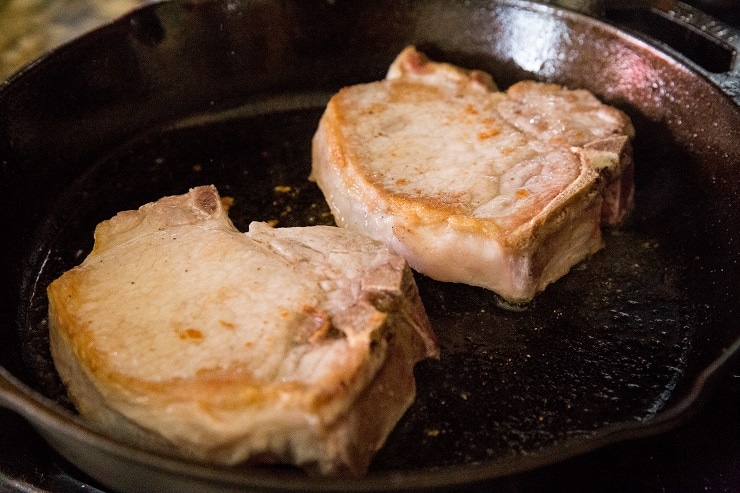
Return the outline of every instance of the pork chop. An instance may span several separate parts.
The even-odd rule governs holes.
[[[312,177],[322,190],[338,224],[385,242],[391,249],[405,257],[412,268],[437,280],[464,283],[491,289],[510,302],[526,302],[577,263],[604,246],[600,226],[619,224],[633,205],[633,169],[630,140],[634,132],[629,118],[623,112],[601,103],[590,92],[530,81],[519,82],[501,93],[489,74],[431,61],[410,46],[394,60],[384,80],[343,88],[330,99],[314,137]]]
[[[162,198],[135,211],[124,211],[96,227],[94,248],[82,264],[66,272],[48,287],[51,351],[59,373],[80,413],[120,438],[211,463],[234,464],[244,461],[290,463],[325,474],[364,473],[372,457],[415,397],[414,364],[422,358],[438,356],[438,347],[407,264],[381,243],[347,230],[326,226],[274,229],[263,223],[252,222],[247,233],[240,233],[232,224],[214,186],[195,188],[185,195]]]

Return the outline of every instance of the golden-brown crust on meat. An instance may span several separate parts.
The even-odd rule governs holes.
[[[55,363],[75,405],[88,417],[124,439],[156,443],[167,451],[206,461],[226,464],[267,458],[290,462],[325,473],[364,472],[371,456],[366,449],[377,449],[413,398],[413,365],[417,360],[438,355],[438,347],[406,263],[376,241],[332,227],[275,230],[255,223],[247,234],[237,231],[226,216],[224,206],[214,187],[199,187],[184,195],[166,198],[118,215],[97,227],[95,248],[82,264],[63,274],[48,287],[50,338]],[[358,416],[357,406],[363,395],[382,393],[382,388],[408,390],[392,397],[389,413]],[[281,278],[280,291],[263,291]],[[367,271],[367,279],[353,277],[357,271]],[[390,360],[397,371],[384,370]],[[357,442],[364,436],[372,438],[373,442]],[[391,299],[384,305],[380,292]],[[410,347],[398,347],[397,338]]]
[[[589,210],[589,221],[600,206],[605,224],[616,224],[630,208],[632,192],[630,139],[635,131],[627,114],[602,103],[588,91],[567,89],[559,85],[525,81],[514,84],[505,92],[497,92],[491,76],[430,60],[410,46],[391,65],[386,80],[344,88],[331,98],[314,137],[312,176],[323,190],[338,223],[380,239],[407,257],[413,268],[442,280],[477,284],[468,273],[459,278],[447,269],[436,275],[444,251],[452,252],[457,240],[485,239],[502,252],[502,257],[528,258],[521,262],[542,263],[542,251],[555,251],[552,241],[563,227],[575,231],[578,214]],[[524,266],[519,280],[533,288],[512,288],[512,292],[499,294],[525,300],[543,287],[535,279],[538,268]],[[585,255],[604,245],[593,227],[577,248]],[[438,253],[431,252],[445,241]],[[524,183],[511,188],[518,179]],[[498,269],[507,269],[505,260]]]

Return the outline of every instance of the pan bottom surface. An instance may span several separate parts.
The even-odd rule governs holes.
[[[682,228],[693,228],[697,222],[683,199],[698,192],[680,184],[681,169],[672,165],[676,155],[656,155],[638,143],[636,150],[637,174],[637,209],[624,227],[605,231],[606,248],[583,261],[521,311],[504,310],[496,296],[481,288],[438,282],[417,274],[417,284],[442,348],[440,361],[424,361],[417,366],[417,398],[372,463],[370,475],[476,465],[499,467],[502,472],[526,469],[526,462],[572,456],[613,433],[647,434],[656,416],[685,397],[704,360],[699,341],[701,328],[714,322],[712,301],[701,288],[705,268],[698,241],[681,242]],[[35,252],[43,252],[31,273],[23,314],[23,355],[32,387],[72,410],[52,365],[48,347],[46,286],[64,271],[80,263],[91,249],[95,225],[120,211],[135,208],[166,195],[185,193],[192,186],[214,184],[222,195],[235,198],[229,214],[237,228],[244,231],[252,220],[267,221],[279,227],[333,224],[333,219],[317,185],[309,181],[311,141],[327,95],[307,95],[288,104],[250,106],[220,115],[206,115],[144,133],[96,163],[62,196],[37,233]],[[639,172],[642,160],[650,158],[651,170]]]

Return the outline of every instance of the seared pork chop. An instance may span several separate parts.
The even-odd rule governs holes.
[[[239,232],[232,224],[214,186],[195,188],[185,195],[162,198],[135,211],[122,212],[96,227],[94,248],[82,264],[63,274],[48,287],[51,348],[57,369],[80,413],[122,438],[214,463],[233,464],[244,461],[290,463],[327,474],[364,472],[372,456],[414,398],[415,386],[412,370],[416,361],[439,353],[408,264],[378,241],[332,226],[274,229],[263,223],[251,223],[248,234]]]
[[[618,224],[631,208],[633,199],[633,171],[630,140],[634,130],[627,115],[598,101],[590,92],[529,81],[517,83],[505,92],[498,92],[491,75],[429,60],[410,46],[395,59],[385,80],[343,88],[330,99],[313,140],[313,177],[323,192],[339,225],[375,237],[406,258],[413,269],[439,280],[465,283],[488,288],[510,302],[526,302],[577,263],[603,246],[601,224]]]

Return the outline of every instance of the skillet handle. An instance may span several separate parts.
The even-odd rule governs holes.
[[[732,26],[707,14],[696,8],[677,0],[621,0],[617,1],[597,0],[555,0],[553,3],[612,23],[648,38],[651,43],[657,42],[669,46],[694,63],[697,69],[716,84],[740,105],[740,26]]]

